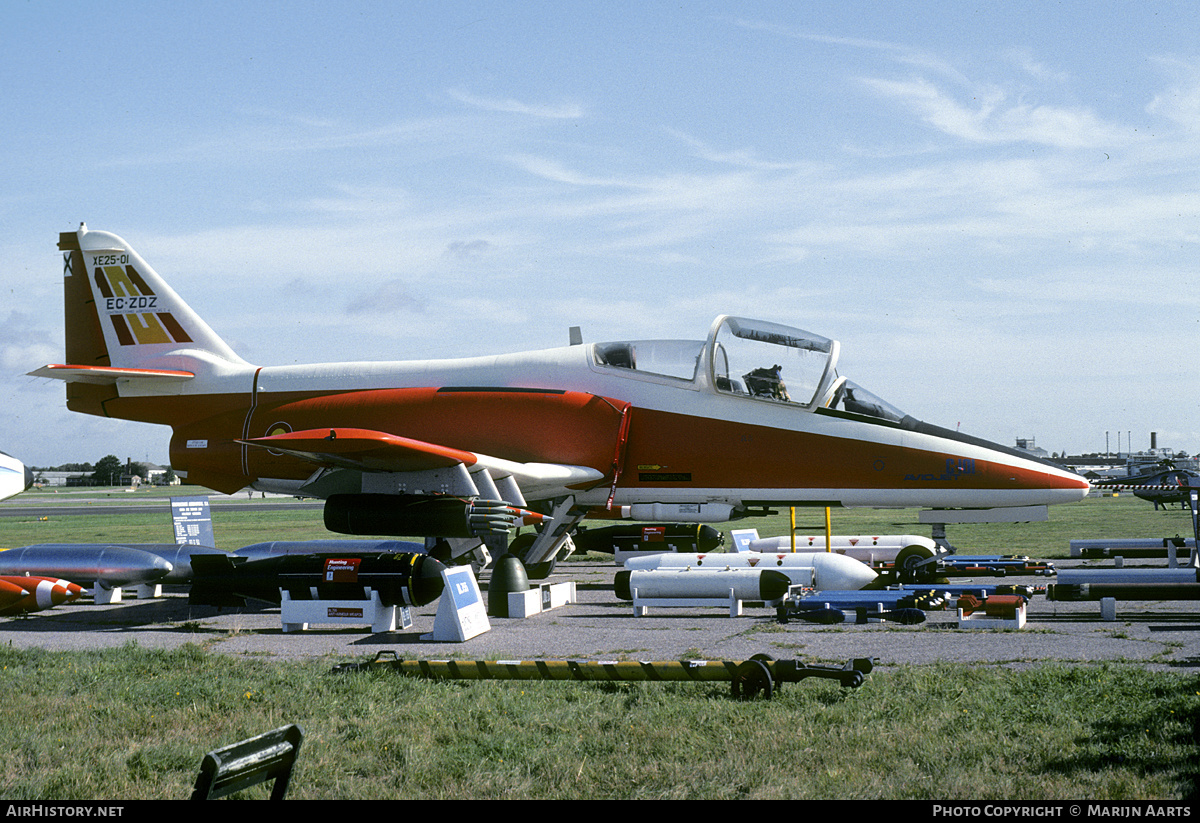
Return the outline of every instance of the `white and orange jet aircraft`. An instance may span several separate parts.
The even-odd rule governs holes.
[[[467,359],[256,367],[242,360],[122,238],[84,227],[60,236],[65,278],[66,363],[46,366],[30,374],[67,380],[67,406],[78,412],[171,425],[170,461],[180,477],[222,492],[252,489],[325,499],[325,526],[340,533],[437,537],[476,541],[518,522],[542,521],[537,534],[515,540],[512,552],[543,568],[570,550],[569,533],[583,517],[624,514],[642,521],[720,522],[783,506],[983,508],[1038,505],[1080,500],[1088,490],[1087,480],[1009,448],[922,422],[896,409],[837,373],[838,342],[776,323],[720,315],[702,340],[622,340]]]

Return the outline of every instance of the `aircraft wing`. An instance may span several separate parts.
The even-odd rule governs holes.
[[[189,371],[109,367],[100,366],[49,364],[27,374],[29,376],[59,379],[70,382],[104,385],[112,385],[123,379],[144,380],[160,382],[180,382],[193,379],[196,375]]]
[[[290,455],[322,467],[348,469],[366,472],[414,472],[453,468],[460,465],[473,474],[484,469],[494,479],[510,477],[524,490],[548,487],[586,487],[602,481],[604,474],[598,470],[585,466],[543,463],[520,463],[378,431],[353,428],[332,428],[303,430],[237,441],[244,444]]]

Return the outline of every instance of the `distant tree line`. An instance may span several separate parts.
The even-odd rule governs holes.
[[[114,455],[106,455],[94,464],[90,463],[66,463],[58,466],[42,467],[31,467],[35,474],[43,472],[57,472],[74,473],[84,479],[84,485],[112,486],[118,485],[134,476],[149,480],[147,464],[128,460],[124,462]],[[174,480],[174,472],[169,467],[164,478],[168,483]]]

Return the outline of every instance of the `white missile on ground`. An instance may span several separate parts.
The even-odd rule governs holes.
[[[614,591],[619,600],[634,600],[635,591],[639,599],[730,599],[741,601],[778,601],[786,594],[792,582],[788,575],[777,569],[733,568],[675,568],[624,570],[617,573],[614,583]]]
[[[810,585],[819,590],[858,590],[870,585],[878,577],[877,573],[863,562],[836,553],[816,552],[787,552],[773,553],[743,552],[739,553],[694,554],[664,554],[630,558],[625,565],[626,570],[678,569],[691,567],[695,569],[769,569],[786,574],[794,585]]]
[[[173,569],[170,562],[154,553],[112,544],[37,544],[0,552],[0,575],[26,575],[61,578],[83,585],[93,583],[104,589],[112,589],[127,585],[138,585],[152,583],[166,577]]]
[[[835,535],[827,542],[825,535],[797,536],[795,540],[795,552],[826,552],[828,545],[832,544],[832,553],[843,555],[867,563],[894,562],[901,553],[919,555],[920,559],[931,557],[941,552],[936,543],[929,538],[917,535],[895,535],[855,536]],[[751,552],[779,553],[792,551],[792,536],[752,539],[747,546]]]

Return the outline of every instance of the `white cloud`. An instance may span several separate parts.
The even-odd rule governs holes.
[[[586,112],[582,106],[576,103],[542,104],[528,103],[512,98],[491,98],[479,96],[462,89],[450,89],[446,93],[457,101],[472,107],[488,111],[519,114],[542,118],[557,119],[578,119],[584,117]]]
[[[865,77],[862,82],[877,93],[910,109],[922,120],[945,134],[975,143],[995,143],[1026,142],[1068,149],[1091,147],[1111,148],[1129,142],[1129,129],[1107,123],[1086,108],[1037,104],[1011,99],[1009,94],[995,86],[979,86],[969,102],[960,102],[926,79],[892,80]]]

